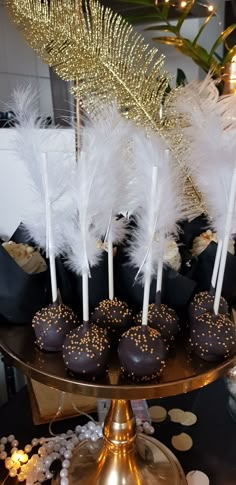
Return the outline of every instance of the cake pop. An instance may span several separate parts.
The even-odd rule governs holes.
[[[148,325],[153,328],[154,328],[159,332],[163,339],[165,343],[169,343],[169,342],[174,340],[179,330],[179,319],[175,311],[164,304],[160,304],[158,307],[156,304],[149,304],[148,311]],[[140,312],[136,318],[137,323],[141,323],[142,319],[142,312]]]
[[[106,372],[110,348],[110,343],[105,330],[91,323],[85,323],[68,334],[63,345],[63,357],[67,370],[77,377],[81,377],[90,380],[95,380],[96,378],[104,376]]]
[[[67,334],[74,328],[79,325],[78,319],[74,313],[69,307],[63,304],[53,303],[43,308],[36,313],[33,318],[32,323],[36,337],[36,343],[41,350],[52,352],[62,351],[62,344],[63,344]]]
[[[111,339],[111,341],[119,339],[124,332],[129,329],[132,323],[132,313],[129,309],[127,304],[115,298],[111,299],[107,299],[102,301],[94,311],[91,317],[91,321],[102,328],[107,329],[108,334]]]
[[[205,360],[211,362],[220,361],[235,353],[236,349],[236,324],[230,320],[226,314],[221,314],[215,315],[209,312],[201,315],[193,321],[190,327],[190,344],[193,351],[196,355]]]
[[[165,361],[167,354],[166,346],[158,331],[146,325],[140,325],[131,328],[122,335],[118,348],[118,353],[121,364],[122,371],[125,375],[133,380],[138,381],[147,382],[158,377],[159,377],[165,366]]]

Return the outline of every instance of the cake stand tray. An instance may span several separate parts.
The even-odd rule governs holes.
[[[104,438],[94,443],[87,441],[80,444],[74,452],[69,470],[69,485],[187,485],[183,470],[174,455],[163,445],[155,439],[141,435],[136,435],[136,425],[130,402],[131,399],[148,399],[168,396],[188,392],[208,384],[225,374],[232,367],[236,364],[236,356],[217,364],[209,363],[192,356],[189,352],[184,335],[180,335],[175,348],[170,354],[165,370],[160,380],[143,384],[139,384],[123,379],[120,374],[120,369],[117,357],[113,356],[106,378],[95,382],[89,382],[75,379],[67,373],[60,353],[45,353],[35,347],[33,330],[29,326],[17,327],[0,327],[0,348],[11,363],[21,369],[26,375],[47,385],[64,391],[111,400],[111,405],[104,424]],[[58,477],[54,481],[59,483]]]

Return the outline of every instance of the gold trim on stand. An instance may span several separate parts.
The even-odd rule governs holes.
[[[188,392],[208,384],[226,374],[236,363],[236,355],[219,363],[209,363],[190,354],[187,339],[184,334],[180,334],[176,342],[175,350],[169,354],[164,372],[159,380],[154,380],[149,383],[138,383],[122,378],[118,359],[116,355],[112,352],[110,364],[106,378],[96,381],[84,381],[74,378],[67,373],[61,353],[53,353],[43,352],[35,347],[33,329],[29,327],[16,327],[0,327],[0,349],[16,367],[20,368],[24,374],[46,385],[66,392],[105,399],[149,399],[170,396]]]

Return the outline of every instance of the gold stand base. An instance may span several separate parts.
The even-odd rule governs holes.
[[[104,424],[104,439],[101,439],[94,443],[89,440],[80,444],[75,450],[72,457],[68,475],[69,481],[69,485],[188,485],[183,471],[179,463],[173,454],[166,447],[156,440],[150,437],[140,434],[136,436],[136,424],[130,401],[122,400],[112,400],[110,408]],[[55,479],[54,484],[59,482]]]
[[[155,439],[138,434],[134,449],[126,454],[120,453],[107,452],[102,439],[95,443],[85,442],[78,446],[72,459],[68,477],[70,485],[183,485],[187,484],[184,473],[179,463],[173,454],[163,445]]]

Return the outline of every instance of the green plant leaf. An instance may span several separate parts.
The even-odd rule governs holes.
[[[220,45],[221,43],[225,41],[230,34],[236,29],[236,22],[225,29],[217,39],[213,45],[209,55],[210,58],[214,55],[215,51]]]
[[[187,80],[186,76],[183,70],[179,68],[177,68],[176,81],[176,86],[179,87],[177,86],[182,86],[186,85],[188,81]]]
[[[191,51],[184,45],[180,46],[177,46],[176,49],[180,52],[186,56],[190,57],[205,73],[209,72],[209,65],[205,63],[202,59],[197,56],[197,54],[192,51]]]
[[[234,46],[233,46],[224,58],[222,62],[223,67],[226,63],[233,61],[232,60],[232,59],[236,54],[236,45]]]
[[[197,45],[193,46],[192,42],[188,39],[182,39],[183,43],[178,45],[177,43],[176,48],[178,50],[184,54],[192,58],[194,62],[202,68],[206,73],[213,69],[214,69],[217,73],[220,68],[219,63],[218,65],[216,61],[209,59],[209,55],[207,51],[201,46],[197,44]]]
[[[180,15],[179,19],[176,26],[178,32],[179,32],[185,20],[192,8],[195,3],[196,0],[191,0],[187,3],[186,7],[184,7],[182,15]]]
[[[196,44],[199,38],[203,31],[210,21],[211,19],[215,14],[214,10],[213,12],[209,13],[211,14],[206,18],[192,42],[194,46]]]
[[[217,53],[215,51],[214,55],[217,60],[218,60],[221,64],[223,60],[222,56],[221,56]]]
[[[162,14],[164,20],[165,18],[165,21],[168,17],[169,11],[171,6],[171,2],[167,2],[169,3],[164,3],[163,7],[162,8]]]
[[[142,5],[142,6],[146,7],[150,7],[154,8],[155,7],[154,2],[153,0],[119,0],[119,3],[130,4]]]
[[[144,29],[146,31],[151,31],[153,30],[158,31],[171,32],[175,33],[176,31],[176,30],[175,26],[170,25],[166,24],[156,24],[155,26],[151,26]]]
[[[202,59],[202,61],[207,63],[209,59],[209,56],[207,50],[198,44],[194,45],[193,44],[189,39],[185,38],[183,40],[184,45],[192,52],[196,53],[198,56],[198,57]]]
[[[155,37],[151,39],[158,42],[159,42],[163,44],[170,45],[175,46],[173,47],[182,46],[183,44],[183,40],[177,37],[171,36],[164,36],[160,37]]]
[[[133,14],[130,14],[126,15],[122,15],[122,17],[126,19],[129,23],[133,24],[153,22],[163,21],[163,18],[158,16],[158,14],[149,14],[141,15]]]

